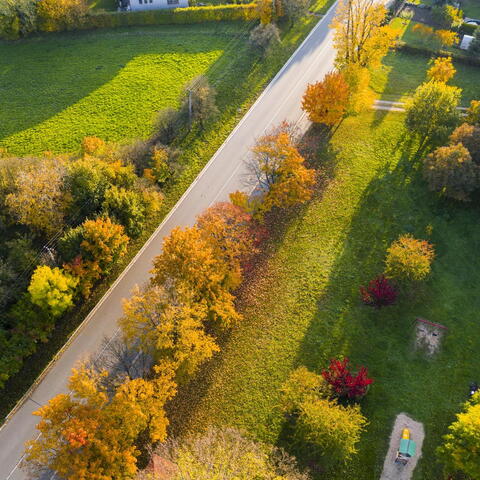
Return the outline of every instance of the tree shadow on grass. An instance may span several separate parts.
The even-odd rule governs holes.
[[[205,72],[207,76],[219,77],[225,64],[225,56],[231,64],[238,61],[234,53],[238,48],[238,42],[244,43],[240,28],[219,25],[208,29],[204,26],[177,26],[143,27],[92,32],[80,32],[43,35],[15,42],[1,42],[0,83],[3,88],[0,130],[0,140],[33,127],[59,114],[117,78],[136,59],[151,55],[160,56],[169,54],[164,59],[160,58],[155,61],[169,69],[183,68],[178,59],[181,54],[193,55],[226,48],[222,55]],[[140,63],[135,81],[139,89],[160,88],[150,83],[146,84]],[[172,96],[174,103],[184,84],[160,85],[169,98],[173,92],[178,92]],[[110,122],[115,123],[116,112],[112,109]],[[143,122],[150,123],[152,118],[144,118]],[[204,41],[205,36],[211,40]]]
[[[401,159],[394,168],[387,165],[367,188],[350,224],[349,231],[332,271],[327,288],[318,301],[318,309],[299,349],[296,363],[318,372],[327,366],[330,358],[348,356],[354,365],[366,365],[375,382],[361,406],[370,424],[360,443],[358,455],[344,465],[328,466],[318,462],[326,469],[315,476],[320,479],[354,478],[360,480],[379,478],[388,446],[388,440],[395,416],[404,411],[426,424],[427,437],[422,460],[417,467],[414,479],[437,480],[442,475],[434,451],[465,394],[468,378],[475,375],[475,362],[464,360],[466,343],[470,355],[480,347],[478,336],[472,339],[476,317],[480,304],[478,297],[467,303],[472,282],[476,284],[480,278],[477,269],[480,263],[475,252],[479,245],[478,237],[480,230],[474,219],[478,214],[471,207],[442,201],[428,191],[421,177],[415,156],[416,144],[403,140]],[[407,233],[429,240],[435,245],[437,256],[430,278],[399,299],[396,305],[377,311],[361,304],[358,289],[376,275],[382,272],[386,249],[400,234]],[[441,323],[453,329],[446,337],[441,352],[430,360],[413,348],[414,321],[417,315]],[[289,445],[289,428],[287,424],[279,439],[280,444]],[[301,460],[308,464],[312,464],[312,456],[297,450]],[[459,262],[468,273],[458,276]]]

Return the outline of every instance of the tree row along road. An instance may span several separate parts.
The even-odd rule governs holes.
[[[332,69],[335,55],[332,43],[332,31],[328,28],[335,13],[336,2],[268,86],[222,146],[202,171],[152,236],[92,311],[66,347],[0,430],[0,480],[26,480],[28,475],[19,468],[25,442],[37,435],[35,426],[39,418],[31,414],[53,396],[67,391],[67,383],[72,368],[78,361],[99,350],[103,337],[113,337],[118,331],[117,321],[122,316],[122,299],[129,297],[133,287],[148,282],[153,258],[160,253],[163,240],[176,226],[189,226],[194,224],[197,215],[214,203],[227,200],[229,193],[238,190],[245,190],[247,170],[245,163],[250,148],[258,137],[271,127],[285,120],[299,124],[300,128],[307,125],[301,109],[301,99],[308,84],[322,79],[325,74]]]

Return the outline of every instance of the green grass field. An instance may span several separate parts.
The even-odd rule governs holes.
[[[0,117],[0,146],[16,154],[39,153],[46,150],[57,152],[75,150],[84,136],[95,135],[107,140],[119,141],[148,136],[152,131],[152,122],[155,112],[164,107],[176,105],[184,85],[195,76],[204,73],[215,83],[228,74],[231,68],[249,68],[252,62],[245,53],[246,42],[236,37],[243,32],[244,25],[209,25],[137,28],[74,34],[48,35],[12,43],[0,42],[0,81],[2,85]],[[219,95],[219,104],[229,102]],[[238,64],[237,58],[243,59],[243,65]]]
[[[465,16],[472,18],[480,19],[480,2],[477,0],[462,0],[461,3],[461,7],[460,7],[464,13]]]
[[[416,143],[409,141],[403,126],[404,114],[366,113],[345,120],[335,134],[328,148],[319,151],[319,162],[333,173],[325,189],[287,225],[285,233],[271,245],[271,256],[259,269],[257,276],[242,293],[240,301],[246,319],[232,333],[219,356],[197,381],[181,395],[172,409],[176,432],[199,429],[210,423],[232,424],[245,429],[262,440],[284,444],[284,420],[278,408],[279,387],[293,368],[301,364],[320,372],[331,357],[347,354],[355,364],[365,364],[376,381],[361,407],[371,422],[362,439],[359,454],[349,464],[328,469],[317,476],[323,480],[369,480],[379,478],[394,418],[402,411],[425,423],[427,435],[422,459],[415,472],[415,480],[438,480],[441,474],[433,452],[461,402],[465,400],[469,382],[477,378],[480,353],[480,338],[477,334],[480,301],[476,292],[480,277],[480,260],[477,254],[480,231],[478,212],[471,206],[455,205],[441,200],[428,192],[419,172]],[[382,270],[386,249],[392,241],[405,231],[430,240],[435,246],[437,254],[431,277],[418,288],[401,297],[397,305],[380,311],[361,305],[358,289]],[[413,324],[418,316],[446,325],[449,329],[439,354],[431,360],[413,349]]]
[[[398,100],[411,96],[418,85],[427,79],[426,72],[429,67],[430,58],[421,54],[414,54],[399,50],[388,53],[383,61],[383,65],[372,72],[372,87],[377,94],[383,99],[388,100]],[[480,98],[480,68],[474,66],[470,66],[454,60],[454,65],[457,71],[455,77],[449,81],[449,85],[454,85],[462,88],[462,105],[468,106],[471,100]]]

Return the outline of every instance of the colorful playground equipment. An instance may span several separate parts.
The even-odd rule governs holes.
[[[416,451],[416,444],[410,437],[410,431],[407,427],[402,430],[402,435],[400,441],[400,443],[395,462],[402,465],[406,465],[410,459],[415,455]]]

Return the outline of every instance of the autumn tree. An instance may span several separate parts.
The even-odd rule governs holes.
[[[335,30],[334,44],[337,51],[336,66],[341,69],[350,64],[357,64],[362,67],[371,67],[377,65],[392,46],[398,33],[385,23],[387,11],[384,5],[374,0],[341,0],[338,7],[337,12],[332,25]]]
[[[300,470],[296,463],[295,459],[282,450],[271,446],[253,441],[243,433],[233,428],[222,428],[210,427],[204,432],[188,436],[180,440],[170,440],[158,446],[155,453],[167,461],[170,466],[169,480],[182,480],[186,479],[205,480],[219,479],[226,480],[310,480],[310,476]],[[140,476],[139,480],[148,479],[148,475]]]
[[[417,23],[412,27],[412,32],[419,38],[420,42],[424,44],[424,45],[428,44],[432,42],[434,37],[434,29],[431,27],[421,23]]]
[[[385,274],[387,278],[395,278],[400,280],[419,281],[427,277],[431,271],[431,267],[435,254],[433,246],[428,241],[416,239],[411,234],[404,234],[391,244],[387,251],[387,256],[385,262]]]
[[[37,22],[36,9],[35,0],[2,0],[0,3],[0,37],[11,39],[16,39],[22,36],[25,36],[34,31],[35,31]]]
[[[279,44],[281,40],[280,39],[280,32],[278,28],[275,24],[271,23],[265,24],[261,23],[251,31],[249,38],[249,43],[255,48],[266,54],[271,50],[271,48]]]
[[[310,120],[315,123],[321,123],[331,127],[336,124],[345,116],[349,95],[349,87],[344,78],[342,72],[331,72],[326,74],[323,80],[314,84],[309,84],[302,100],[302,108],[307,113]]]
[[[306,367],[302,366],[292,372],[282,386],[280,390],[281,394],[281,408],[284,412],[298,414],[303,403],[307,401],[314,401],[318,399],[322,399],[329,398],[333,392],[330,386],[323,376],[310,371]]]
[[[86,0],[40,0],[37,6],[37,12],[39,20],[39,24],[41,29],[49,32],[73,29],[77,27],[88,12],[89,8]]]
[[[361,113],[363,111],[370,109],[374,101],[375,96],[373,92],[370,88],[370,83],[371,75],[368,68],[353,63],[346,66],[342,69],[342,73],[349,88],[349,96],[347,108],[347,112],[355,114]]]
[[[273,207],[286,208],[308,201],[312,197],[315,180],[315,171],[305,167],[304,160],[293,143],[291,136],[288,131],[273,131],[258,139],[252,150],[253,154],[248,166],[263,192],[263,201],[262,208],[264,212],[270,211]]]
[[[427,73],[429,80],[446,83],[455,75],[456,71],[455,67],[453,66],[451,57],[437,57],[430,68]]]
[[[457,108],[460,101],[461,89],[435,81],[430,81],[421,85],[417,88],[413,97],[407,104],[406,109],[407,113],[405,122],[408,129],[416,134],[424,141],[428,140],[433,141],[444,140],[455,127],[460,117]]]
[[[464,404],[463,411],[456,415],[456,420],[448,427],[449,433],[443,437],[443,444],[436,450],[442,462],[446,467],[448,472],[453,473],[461,472],[469,477],[473,479],[480,478],[480,464],[478,461],[478,452],[480,448],[480,394],[476,393],[469,401]]]
[[[63,185],[65,174],[65,168],[63,162],[59,159],[47,157],[43,159],[36,159],[20,167],[16,173],[14,180],[14,191],[6,196],[5,203],[11,214],[19,222],[30,227],[35,231],[50,235],[59,229],[63,222],[64,211],[67,204],[63,190]]]
[[[457,144],[438,148],[424,159],[424,166],[423,175],[429,185],[430,190],[439,192],[447,197],[457,200],[466,201],[470,200],[470,194],[478,188],[480,172],[479,166],[473,162],[469,151],[461,143]]]
[[[219,350],[214,338],[206,332],[205,323],[208,313],[205,303],[196,302],[192,300],[192,296],[185,292],[179,293],[165,287],[153,286],[143,291],[136,289],[130,299],[125,301],[123,306],[124,314],[119,323],[127,344],[137,346],[144,353],[151,356],[156,362],[171,361],[176,371],[177,378],[184,380],[196,372],[199,366]]]
[[[370,281],[368,285],[360,287],[360,293],[364,304],[378,308],[394,304],[398,295],[398,291],[391,281],[387,279],[383,274]]]
[[[455,28],[460,26],[463,22],[463,12],[459,9],[452,5],[446,4],[442,6],[438,6],[434,7],[432,11],[433,17],[441,26],[447,29]]]
[[[38,266],[32,276],[28,290],[32,302],[55,317],[59,316],[66,310],[72,306],[74,293],[78,280],[58,268],[52,268],[48,266]]]
[[[237,322],[241,317],[234,307],[234,298],[230,291],[238,285],[238,276],[232,276],[229,266],[222,258],[218,258],[210,239],[206,238],[198,226],[184,229],[175,228],[164,241],[162,252],[154,261],[152,284],[160,287],[167,283],[171,285],[178,291],[192,292],[194,302],[205,302],[208,309],[208,317],[222,326],[227,327]]]
[[[37,474],[47,471],[53,471],[60,477],[69,480],[89,479],[94,480],[115,480],[132,478],[137,471],[136,460],[140,452],[134,444],[140,434],[146,432],[152,441],[165,441],[168,422],[164,412],[164,405],[176,392],[172,369],[163,368],[151,380],[137,379],[123,383],[111,397],[102,385],[102,376],[108,375],[108,372],[97,373],[82,367],[74,370],[69,382],[70,394],[59,394],[34,413],[41,419],[37,426],[40,434],[36,439],[27,443],[25,454],[25,462],[28,469]]]
[[[369,385],[373,383],[373,379],[369,378],[367,368],[362,366],[355,374],[350,369],[348,357],[342,360],[334,359],[331,360],[328,368],[322,371],[322,375],[325,380],[331,387],[333,393],[340,398],[344,397],[357,400],[365,396]]]
[[[463,124],[456,128],[450,137],[450,145],[456,145],[460,143],[467,149],[471,156],[473,161],[478,165],[480,165],[480,126],[467,123],[463,123]]]
[[[251,229],[252,221],[252,217],[239,207],[227,202],[219,202],[210,207],[198,216],[196,224],[202,235],[210,245],[216,258],[221,260],[228,267],[230,279],[228,282],[233,288],[240,284],[242,275],[241,268],[241,261],[252,255],[255,251],[253,244],[253,237]]]
[[[334,461],[343,461],[347,460],[357,453],[357,447],[361,434],[368,422],[362,414],[358,405],[350,406],[339,405],[336,401],[327,399],[318,399],[313,401],[306,401],[301,405],[296,424],[295,435],[298,441],[304,442],[318,452]]]
[[[470,124],[475,125],[480,125],[480,100],[472,100],[468,109],[467,108],[466,116],[467,114],[465,121]],[[480,33],[480,28],[478,30]]]
[[[458,36],[454,31],[440,29],[435,31],[434,34],[435,39],[438,43],[440,47],[450,47],[454,45],[458,40]]]

